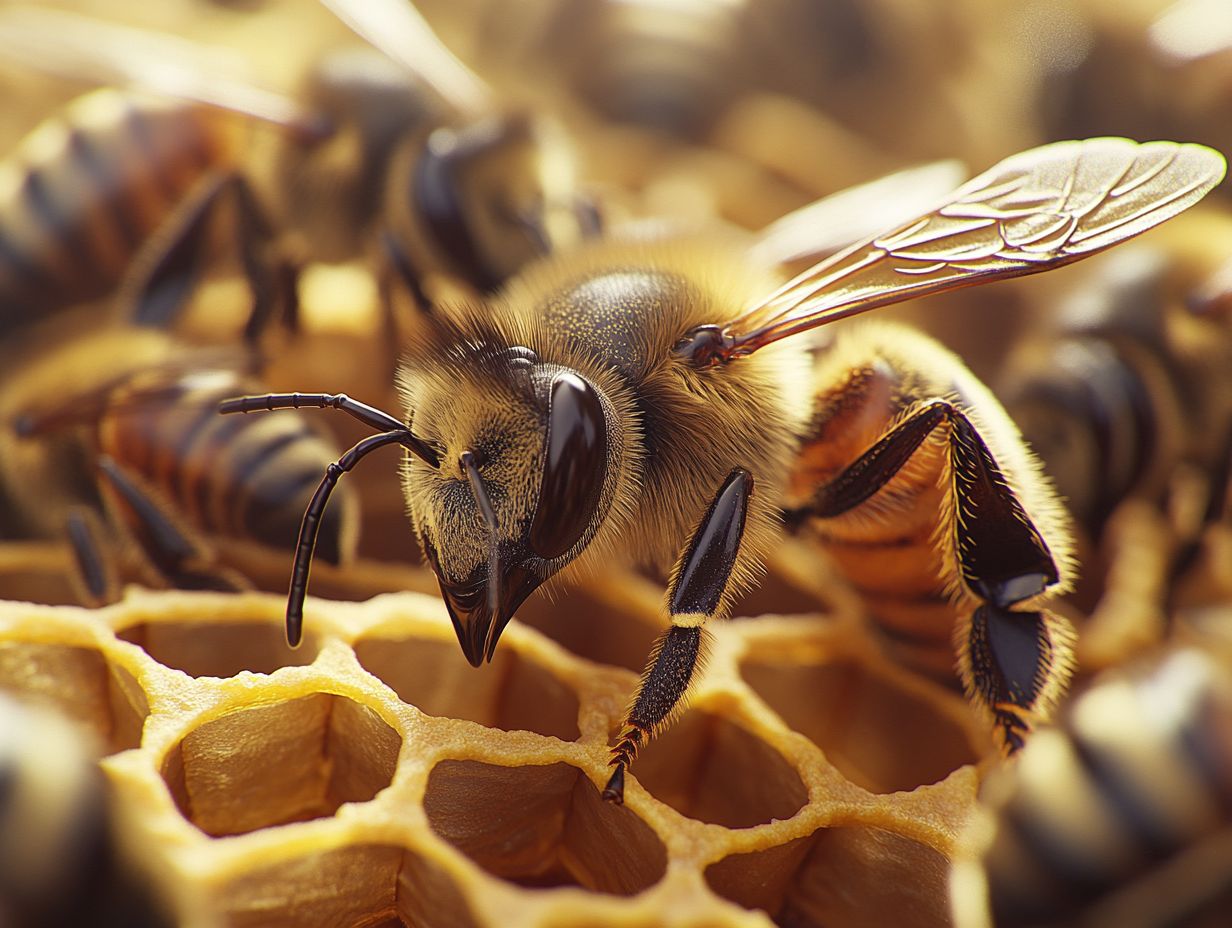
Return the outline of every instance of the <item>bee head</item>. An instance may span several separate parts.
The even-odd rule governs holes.
[[[408,207],[443,258],[480,290],[490,291],[534,258],[567,248],[596,231],[597,217],[589,200],[577,194],[573,153],[560,127],[539,116],[516,113],[489,116],[457,127],[443,127],[431,133],[414,165]]]
[[[473,666],[491,659],[502,631],[526,597],[585,550],[610,510],[620,452],[611,403],[600,389],[574,370],[540,361],[530,349],[515,347],[491,351],[470,345],[460,349],[468,363],[446,358],[427,379],[405,371],[402,384],[413,406],[415,431],[437,450],[441,464],[436,470],[415,459],[408,460],[403,476],[410,517],[437,578],[463,651]]]

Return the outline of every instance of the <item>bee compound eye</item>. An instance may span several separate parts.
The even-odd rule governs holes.
[[[547,433],[545,441],[544,470],[538,504],[529,535],[530,548],[543,559],[559,557],[575,545],[590,525],[598,506],[606,473],[608,444],[605,413],[597,391],[581,378],[571,372],[558,375],[551,386]]]

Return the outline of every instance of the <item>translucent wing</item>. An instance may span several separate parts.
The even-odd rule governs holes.
[[[172,35],[124,26],[63,11],[24,6],[0,8],[0,53],[8,61],[65,78],[145,90],[236,112],[312,139],[330,131],[321,118],[289,97],[260,86],[246,76],[243,60],[224,49],[202,45]]]
[[[909,298],[998,279],[1038,272],[1074,262],[1150,229],[1196,203],[1222,179],[1227,166],[1222,156],[1205,146],[1167,142],[1138,143],[1117,137],[1055,143],[1012,156],[958,189],[942,206],[818,263],[723,327],[723,357],[744,355],[774,341],[846,317]]]
[[[1179,0],[1161,14],[1148,28],[1150,45],[1173,63],[1185,63],[1227,53],[1232,47],[1232,16],[1228,15],[1227,0]]]
[[[321,0],[333,13],[361,37],[392,59],[421,77],[445,99],[464,112],[479,112],[489,107],[489,89],[483,81],[444,46],[426,21],[409,0]]]
[[[817,261],[896,224],[918,216],[937,204],[969,175],[966,169],[958,160],[945,160],[908,168],[836,193],[789,213],[763,229],[752,249],[754,261],[765,264],[787,264]]]

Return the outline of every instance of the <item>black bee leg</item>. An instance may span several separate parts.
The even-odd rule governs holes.
[[[1015,611],[1006,606],[989,603],[978,607],[973,614],[965,646],[960,649],[960,665],[969,696],[991,711],[998,740],[1005,753],[1012,754],[1021,748],[1036,719],[1050,708],[1068,678],[1072,632],[1065,621],[1046,611]]]
[[[380,234],[381,247],[385,260],[381,274],[382,288],[382,300],[388,311],[392,304],[391,275],[396,277],[407,289],[418,309],[429,314],[432,310],[432,303],[423,287],[421,276],[405,249],[393,234],[386,230]]]
[[[1175,595],[1183,580],[1199,560],[1209,528],[1214,525],[1229,522],[1229,517],[1232,513],[1232,428],[1225,435],[1218,457],[1206,478],[1206,504],[1197,525],[1185,533],[1172,556],[1168,569],[1168,600],[1165,614],[1170,622],[1175,613]]]
[[[1042,594],[1059,580],[1059,572],[1046,544],[1005,479],[989,449],[967,416],[949,402],[935,399],[907,418],[816,493],[809,506],[788,515],[789,520],[805,515],[829,519],[855,508],[885,486],[937,428],[946,428],[951,476],[949,530],[966,597],[975,605],[970,632],[959,641],[959,673],[969,697],[992,713],[1002,744],[1009,753],[1018,749],[1032,717],[1045,712],[1062,690],[1070,672],[1072,635],[1067,623],[1046,611],[1018,611],[1013,608]]]
[[[97,516],[85,507],[72,507],[65,520],[65,533],[74,557],[76,581],[82,595],[82,602],[90,606],[97,606],[116,601],[119,597],[119,587],[114,560],[107,555],[105,546],[100,539],[102,529]]]
[[[247,589],[251,585],[236,572],[216,563],[208,547],[175,517],[168,506],[158,500],[156,493],[110,458],[102,455],[98,462],[100,482],[119,524],[123,525],[158,578],[176,588],[227,591]]]
[[[746,470],[733,470],[718,492],[693,537],[670,588],[669,609],[672,627],[659,639],[649,659],[635,700],[628,713],[622,736],[612,751],[610,764],[614,769],[602,795],[605,800],[623,803],[625,770],[634,760],[641,746],[669,724],[692,680],[703,647],[703,623],[718,613],[739,551],[754,478]]]
[[[229,202],[235,210],[226,220],[230,227],[226,240],[234,243],[252,294],[252,305],[244,336],[253,343],[275,316],[278,305],[295,292],[295,281],[275,267],[265,254],[274,236],[247,181],[238,174],[215,172],[203,179],[141,249],[123,286],[120,304],[129,308],[131,322],[140,326],[172,328],[189,303],[191,294],[205,272],[215,219]]]

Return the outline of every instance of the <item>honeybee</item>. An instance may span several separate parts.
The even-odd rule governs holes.
[[[1178,650],[1132,670],[1107,672],[1068,705],[1057,727],[1040,729],[1013,766],[998,772],[983,785],[981,808],[971,823],[950,883],[954,920],[958,928],[1025,928],[1029,926],[1213,926],[1226,924],[1232,901],[1232,694],[1228,669],[1212,656],[1196,650]]]
[[[121,848],[102,776],[80,732],[57,712],[19,702],[0,691],[0,818],[0,924],[25,928],[62,928],[83,924],[137,928],[169,927],[174,923],[152,891],[148,878],[136,870]]]
[[[1057,321],[1013,353],[998,392],[1031,447],[1042,457],[1091,547],[1116,567],[1119,556],[1133,557],[1125,523],[1138,512],[1160,520],[1164,531],[1156,531],[1157,594],[1139,597],[1142,606],[1158,612],[1152,622],[1167,619],[1168,602],[1197,561],[1208,528],[1226,519],[1232,458],[1232,394],[1225,388],[1232,365],[1232,331],[1225,308],[1232,290],[1232,220],[1220,212],[1196,210],[1147,243],[1124,249],[1091,265],[1092,272],[1060,296]],[[1136,574],[1144,580],[1151,571],[1139,567]]]
[[[282,421],[226,423],[212,414],[219,400],[259,383],[238,369],[230,353],[191,349],[155,329],[74,330],[94,310],[90,306],[64,318],[62,326],[12,341],[0,401],[0,507],[5,537],[67,538],[74,555],[79,598],[92,605],[117,599],[121,550],[132,550],[138,562],[138,574],[148,585],[219,589],[247,588],[247,577],[221,563],[217,547],[229,540],[244,540],[278,550],[292,543],[321,468],[337,456],[337,448],[299,415]],[[358,502],[347,495],[321,525],[322,556],[334,563],[352,559],[358,536]]]
[[[528,594],[564,569],[599,569],[614,558],[641,560],[669,574],[666,608],[671,625],[656,645],[612,756],[605,798],[622,802],[626,769],[645,742],[668,723],[693,679],[704,648],[703,626],[752,583],[783,521],[808,531],[862,592],[887,648],[914,666],[950,669],[957,646],[957,673],[972,702],[988,715],[1005,751],[1016,751],[1036,720],[1047,716],[1070,672],[1070,628],[1047,604],[1070,584],[1069,536],[1060,504],[1002,408],[958,359],[916,331],[875,323],[843,330],[825,345],[790,337],[905,298],[1066,265],[1144,231],[1194,204],[1224,176],[1224,158],[1201,146],[1104,138],[1053,144],[1011,157],[964,185],[929,212],[831,255],[781,286],[773,269],[755,264],[748,243],[701,238],[598,242],[529,267],[482,309],[460,307],[433,320],[428,338],[412,347],[398,379],[407,412],[403,420],[339,394],[274,394],[228,400],[221,413],[312,407],[341,409],[376,430],[329,467],[301,528],[288,599],[287,637],[298,643],[316,526],[339,479],[376,448],[400,444],[408,514],[438,582],[463,651],[473,666],[490,659],[505,626]]]
[[[34,131],[4,163],[0,183],[0,321],[107,295],[131,270],[132,316],[139,323],[163,324],[182,309],[183,295],[202,268],[217,223],[229,223],[251,283],[258,319],[294,299],[293,270],[309,260],[336,262],[363,256],[377,261],[386,284],[399,279],[426,305],[425,274],[443,271],[481,291],[491,291],[529,259],[572,244],[598,227],[594,203],[578,192],[572,149],[556,123],[538,114],[500,108],[480,79],[445,49],[413,7],[403,0],[325,0],[326,5],[376,48],[327,54],[310,74],[298,100],[208,70],[209,55],[182,40],[47,10],[13,7],[0,15],[0,38],[7,55],[39,67],[155,93],[102,89],[84,97]],[[248,168],[251,128],[272,127],[281,137],[268,192],[257,191]]]

